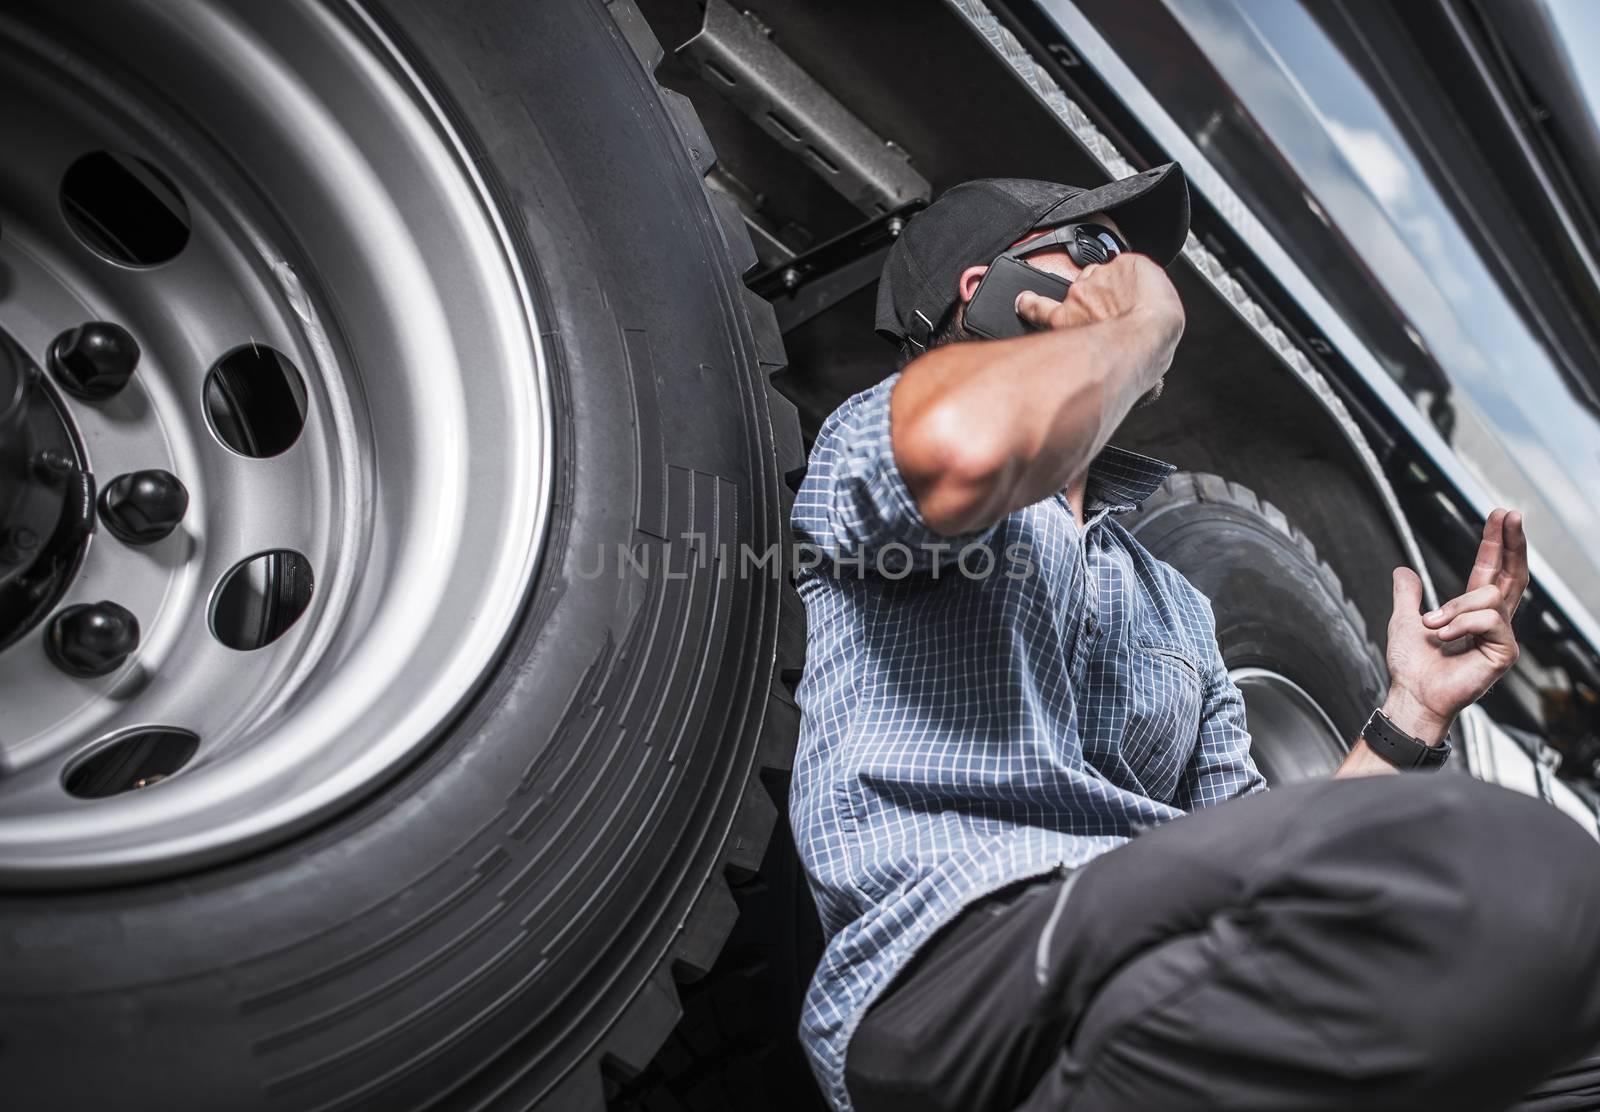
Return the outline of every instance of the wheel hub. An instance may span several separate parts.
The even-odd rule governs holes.
[[[10,334],[0,328],[0,651],[38,626],[65,591],[92,527],[92,478],[83,472],[75,434],[63,409],[53,400],[42,371]]]
[[[0,316],[13,342],[0,363],[0,523],[45,555],[0,557],[4,590],[29,599],[0,616],[0,880],[31,886],[125,880],[217,860],[289,834],[370,792],[438,737],[495,662],[531,584],[549,500],[548,382],[523,265],[465,145],[400,53],[355,5],[237,0],[19,0],[0,11],[0,140],[10,156],[0,167]],[[23,398],[28,422],[56,410],[54,430],[13,435]],[[71,544],[50,547],[49,523],[72,523]]]

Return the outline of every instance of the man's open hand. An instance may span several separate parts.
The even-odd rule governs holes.
[[[1419,578],[1410,568],[1397,568],[1394,573],[1394,610],[1388,629],[1388,665],[1391,677],[1391,692],[1383,710],[1399,727],[1431,744],[1441,741],[1456,715],[1483,695],[1517,660],[1519,651],[1510,623],[1528,582],[1527,548],[1521,513],[1496,508],[1486,522],[1477,556],[1463,593],[1427,614],[1420,613],[1422,592]]]

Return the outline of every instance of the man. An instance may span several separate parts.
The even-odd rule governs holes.
[[[1333,780],[1267,792],[1250,758],[1241,697],[1225,672],[1207,600],[1116,523],[1171,473],[1168,464],[1106,446],[1130,407],[1156,397],[1184,326],[1183,308],[1164,271],[1187,237],[1187,188],[1173,164],[1092,191],[1009,178],[961,184],[910,221],[886,262],[879,290],[878,330],[901,344],[903,372],[845,402],[822,426],[792,520],[815,558],[798,582],[810,619],[802,730],[790,801],[796,839],[830,941],[807,998],[801,1033],[827,1096],[838,1109],[905,1110],[1467,1109],[1504,1109],[1552,1074],[1534,1108],[1600,1108],[1594,1061],[1560,1071],[1600,1039],[1600,850],[1578,826],[1543,804],[1453,773],[1374,776],[1443,763],[1450,723],[1516,660],[1510,621],[1528,578],[1520,514],[1492,514],[1465,594],[1423,616],[1418,576],[1397,568],[1387,650],[1393,689]],[[1063,300],[1022,292],[1013,310],[1037,332],[993,341],[970,336],[965,317],[990,263],[1004,252],[1072,282]]]

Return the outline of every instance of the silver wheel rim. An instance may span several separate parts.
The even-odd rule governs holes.
[[[0,321],[40,362],[53,336],[88,319],[115,321],[134,333],[145,354],[132,384],[108,403],[68,402],[98,480],[143,468],[167,468],[187,484],[192,501],[182,529],[150,548],[128,548],[101,527],[62,606],[110,598],[135,612],[145,633],[139,650],[111,676],[75,680],[50,665],[35,632],[0,653],[0,880],[31,885],[129,879],[216,860],[288,834],[369,792],[435,739],[493,665],[527,593],[546,523],[550,469],[548,386],[532,304],[507,233],[459,140],[393,47],[356,9],[337,14],[308,0],[97,0],[0,15],[3,142]],[[111,263],[79,242],[63,219],[56,194],[63,172],[79,155],[101,149],[141,156],[179,185],[194,223],[188,244],[172,262],[139,270]],[[245,343],[270,344],[296,365],[310,395],[304,432],[282,456],[248,459],[225,447],[203,417],[204,375],[219,356]],[[309,607],[277,641],[249,652],[224,647],[208,628],[216,584],[241,559],[280,548],[308,557],[317,583]],[[194,731],[200,748],[184,768],[153,786],[97,800],[70,796],[61,779],[73,763],[130,730],[150,725]]]
[[[1247,667],[1230,670],[1230,676],[1239,689],[1246,705],[1246,717],[1252,740],[1251,754],[1268,784],[1280,784],[1326,776],[1336,769],[1347,751],[1348,743],[1312,696],[1288,677],[1265,668]]]

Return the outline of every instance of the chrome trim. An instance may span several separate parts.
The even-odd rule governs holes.
[[[1564,781],[1552,776],[1547,765],[1530,757],[1526,750],[1480,707],[1472,705],[1457,718],[1456,731],[1460,738],[1460,747],[1472,776],[1548,802],[1570,817],[1592,836],[1600,840],[1600,820],[1593,805]],[[1545,747],[1541,754],[1555,752]]]

